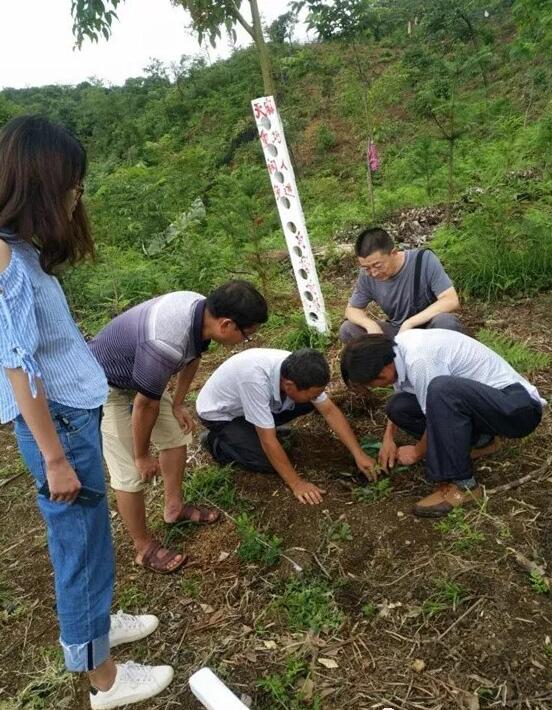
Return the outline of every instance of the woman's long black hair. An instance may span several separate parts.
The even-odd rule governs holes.
[[[0,228],[8,228],[14,231],[18,237],[34,245],[39,249],[41,266],[49,274],[61,265],[77,263],[95,251],[86,212],[80,198],[71,218],[68,212],[67,204],[69,191],[80,185],[85,177],[87,165],[86,152],[79,140],[66,128],[40,116],[28,115],[15,118],[8,122],[0,133]]]

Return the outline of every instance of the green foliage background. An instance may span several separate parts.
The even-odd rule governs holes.
[[[415,2],[359,2],[349,2],[347,21],[320,15],[321,2],[301,3],[311,8],[310,23],[321,39],[310,44],[293,44],[284,31],[270,33],[279,105],[292,153],[311,239],[316,246],[352,238],[356,229],[370,221],[365,158],[367,135],[373,135],[382,159],[381,170],[374,176],[376,220],[389,220],[401,208],[452,202],[453,221],[439,228],[433,245],[463,292],[477,297],[492,298],[550,287],[552,279],[552,70],[550,64],[552,8],[538,0],[493,1],[465,0],[427,0],[416,11],[420,20],[407,32]],[[255,48],[236,50],[230,58],[208,66],[203,59],[183,56],[172,68],[153,61],[142,77],[128,79],[121,88],[90,81],[74,87],[52,86],[0,92],[0,124],[21,113],[40,112],[69,126],[86,143],[91,161],[85,193],[98,245],[98,260],[63,276],[72,304],[89,334],[129,305],[171,289],[196,289],[204,292],[232,275],[256,280],[275,304],[286,293],[285,311],[289,313],[289,293],[295,293],[288,266],[266,260],[265,250],[285,248],[250,108],[250,100],[262,94],[262,83]],[[181,229],[182,217],[199,197],[205,207],[205,217]],[[153,257],[145,249],[171,225],[175,238]],[[332,286],[322,277],[323,291]]]

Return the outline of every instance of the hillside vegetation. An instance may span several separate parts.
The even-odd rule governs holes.
[[[308,45],[293,44],[276,35],[270,46],[278,89],[278,104],[284,120],[312,242],[323,246],[352,238],[357,226],[392,219],[401,208],[442,205],[449,221],[438,227],[433,243],[465,295],[494,298],[504,294],[529,293],[550,285],[552,278],[552,108],[548,34],[531,23],[532,0],[509,2],[479,3],[473,1],[446,3],[437,0],[421,4],[427,8],[409,36],[403,17],[374,29],[317,24],[319,35],[328,38]],[[90,333],[123,309],[154,294],[181,288],[205,290],[233,274],[257,280],[272,300],[294,288],[287,267],[262,258],[265,250],[284,246],[249,101],[264,93],[255,48],[248,48],[208,67],[202,59],[186,57],[170,69],[154,61],[142,77],[130,79],[122,87],[109,87],[90,80],[75,87],[53,86],[20,90],[6,89],[0,93],[0,122],[20,112],[42,112],[70,126],[88,146],[91,162],[86,194],[98,244],[98,260],[64,276],[71,301],[86,330]],[[373,175],[374,205],[369,198],[365,153],[369,135],[377,145],[382,167]],[[323,290],[331,295],[331,279],[322,279]],[[470,12],[468,32],[461,12]]]

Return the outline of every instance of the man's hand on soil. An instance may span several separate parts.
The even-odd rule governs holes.
[[[150,482],[152,479],[160,474],[160,468],[158,460],[149,455],[147,456],[135,459],[135,464],[139,474],[143,482]]]
[[[378,457],[380,465],[384,470],[388,471],[393,468],[397,460],[398,448],[393,439],[384,437]]]
[[[323,495],[327,492],[313,484],[301,479],[301,480],[292,486],[292,490],[294,495],[301,503],[315,505],[321,503]]]
[[[362,473],[371,481],[376,481],[378,477],[377,463],[373,458],[363,452],[363,453],[358,455],[355,459],[357,466]]]

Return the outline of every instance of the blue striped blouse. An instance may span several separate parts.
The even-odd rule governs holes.
[[[58,279],[45,273],[40,266],[38,253],[35,248],[4,229],[0,236],[11,248],[11,259],[6,269],[0,273],[0,423],[12,421],[19,413],[12,389],[3,368],[21,368],[27,373],[32,393],[36,395],[37,379],[40,379],[48,399],[77,409],[92,409],[102,405],[107,398],[107,382],[102,369],[91,353],[70,312]]]

